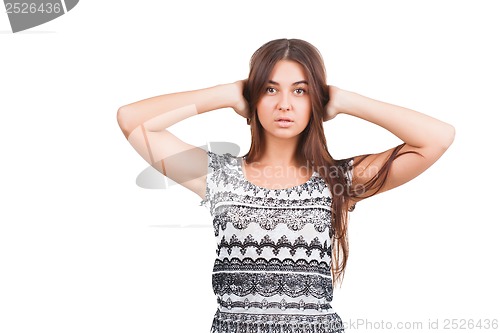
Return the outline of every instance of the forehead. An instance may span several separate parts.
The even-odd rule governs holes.
[[[302,65],[294,61],[286,60],[279,60],[276,64],[270,74],[269,80],[285,85],[300,81],[304,81],[308,77],[306,77],[304,69]]]

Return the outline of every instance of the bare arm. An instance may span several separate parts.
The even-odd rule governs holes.
[[[405,183],[419,175],[439,159],[453,142],[455,134],[454,126],[424,114],[413,110],[379,101],[351,92],[330,86],[330,100],[325,117],[325,121],[331,119],[340,113],[348,114],[365,120],[383,127],[401,139],[405,144],[399,153],[414,151],[419,154],[410,153],[400,156],[394,160],[386,181],[378,193],[389,190]],[[353,184],[364,184],[374,176],[375,176],[389,156],[393,148],[381,153],[372,154],[356,165],[353,172]]]
[[[140,155],[158,171],[196,193],[204,198],[206,182],[207,160],[206,152],[179,139],[166,129],[172,125],[191,116],[222,108],[231,107],[238,113],[244,116],[246,109],[246,103],[242,96],[243,81],[239,81],[234,83],[221,85],[198,90],[168,94],[154,97],[143,100],[120,107],[117,114],[118,123],[122,131],[129,142]]]

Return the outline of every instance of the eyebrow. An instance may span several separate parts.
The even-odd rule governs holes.
[[[302,81],[298,81],[292,84],[294,86],[302,84],[304,84],[308,85],[308,82],[305,80],[300,80]],[[280,85],[279,83],[272,80],[269,80],[268,83],[271,84],[279,86]]]

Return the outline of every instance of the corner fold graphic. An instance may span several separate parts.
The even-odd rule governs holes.
[[[72,9],[78,4],[79,0],[31,0],[31,2],[27,3],[16,0],[3,0],[13,33],[29,29],[36,26],[43,24],[61,16]]]
[[[74,8],[79,1],[80,0],[65,0],[66,7],[67,11],[69,11]]]

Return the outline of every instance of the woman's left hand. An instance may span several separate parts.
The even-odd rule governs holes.
[[[334,118],[340,113],[338,106],[338,94],[340,90],[340,89],[334,86],[328,85],[329,91],[329,101],[326,106],[325,109],[325,113],[323,119],[324,123],[325,122]]]

